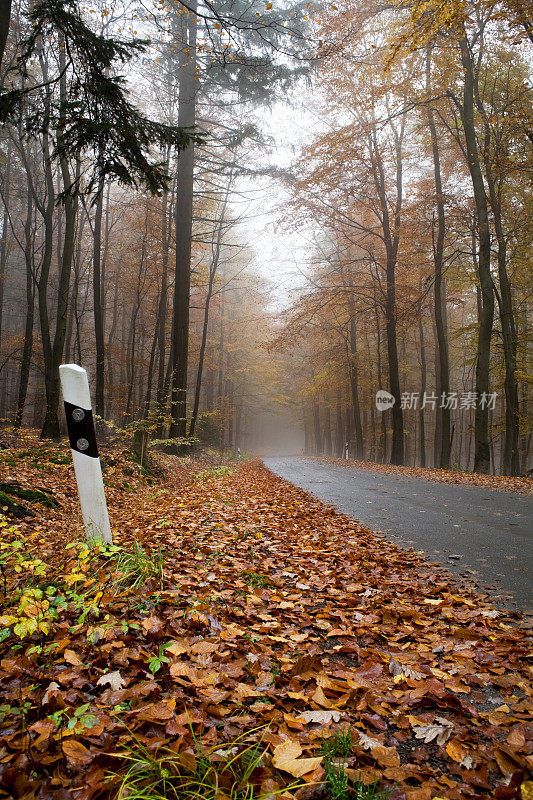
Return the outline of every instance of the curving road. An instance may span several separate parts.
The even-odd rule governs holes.
[[[488,592],[491,602],[529,614],[533,613],[531,583],[533,560],[533,497],[472,487],[436,483],[414,478],[376,473],[366,470],[329,465],[298,457],[267,457],[263,461],[270,470],[359,521],[372,530],[381,532],[394,543],[421,551],[432,561],[445,565],[455,575],[475,584],[482,591]]]

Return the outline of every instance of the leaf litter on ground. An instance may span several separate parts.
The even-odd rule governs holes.
[[[190,781],[197,773],[198,751],[209,754],[196,795],[204,796],[205,773],[218,798],[236,797],[332,798],[331,784],[348,798],[388,797],[397,800],[527,797],[533,763],[529,632],[519,621],[493,609],[470,588],[456,584],[445,570],[422,559],[418,553],[395,546],[252,462],[222,470],[201,466],[201,481],[177,459],[166,458],[167,478],[151,485],[121,454],[107,454],[106,484],[117,552],[88,552],[82,543],[66,549],[80,534],[72,469],[62,449],[36,445],[38,456],[17,457],[11,449],[1,453],[1,478],[50,489],[61,504],[59,509],[41,508],[37,517],[5,524],[3,543],[24,542],[24,550],[3,549],[7,590],[3,599],[4,639],[0,647],[0,797],[86,800],[137,795],[122,788],[136,752],[138,796],[157,798],[178,760]],[[124,553],[142,552],[148,562],[164,551],[162,568],[146,572],[143,585],[123,580]],[[230,752],[242,753],[258,745],[263,755],[238,788],[227,767]],[[349,751],[333,758],[322,742],[336,736],[348,742]]]
[[[320,456],[308,456],[311,460],[342,467],[361,469],[387,475],[395,475],[426,480],[432,482],[471,486],[481,488],[529,495],[533,494],[533,478],[530,474],[519,476],[488,475],[479,473],[471,472],[457,468],[441,469],[442,468],[401,466],[360,460]]]

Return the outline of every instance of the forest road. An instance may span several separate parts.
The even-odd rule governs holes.
[[[479,488],[439,483],[353,468],[322,464],[309,459],[283,456],[263,458],[268,469],[371,529],[382,533],[395,544],[421,551],[429,560],[443,565],[455,576],[474,584],[479,591],[489,593],[489,601],[499,606],[533,615],[531,582],[533,559],[533,498],[523,495]]]

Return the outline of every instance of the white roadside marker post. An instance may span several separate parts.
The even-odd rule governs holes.
[[[349,458],[349,444],[347,441],[345,444],[345,460],[348,460]]]
[[[85,369],[75,364],[66,364],[59,367],[62,390],[69,437],[84,526],[87,539],[100,539],[107,543],[112,543],[112,535],[109,520],[100,460],[98,453],[87,373]]]

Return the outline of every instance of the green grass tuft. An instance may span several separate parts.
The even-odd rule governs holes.
[[[130,764],[126,773],[113,775],[115,787],[114,800],[214,800],[222,795],[230,800],[258,800],[260,789],[253,779],[253,773],[262,766],[264,753],[261,741],[243,748],[239,746],[239,738],[232,743],[204,749],[194,737],[194,752],[177,753],[167,749],[151,752],[139,742],[120,757]]]
[[[329,739],[323,738],[322,743],[323,766],[325,771],[325,789],[329,800],[388,800],[391,791],[379,789],[377,782],[368,786],[358,779],[353,785],[349,786],[349,779],[345,768],[347,759],[351,751],[353,743],[352,734],[349,730],[335,732]]]
[[[160,585],[163,577],[163,568],[165,561],[165,553],[162,549],[149,553],[144,550],[138,541],[134,541],[132,550],[120,550],[114,557],[114,565],[119,576],[115,582],[116,586],[126,586],[137,590],[150,579],[155,579]]]

